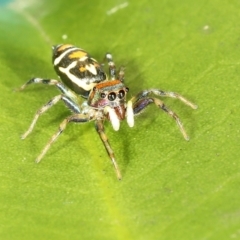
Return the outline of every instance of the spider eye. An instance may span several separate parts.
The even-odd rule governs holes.
[[[125,91],[128,92],[129,90],[128,86],[127,88],[126,86]]]
[[[101,98],[105,98],[106,96],[107,95],[103,92],[100,94]]]
[[[112,92],[111,91],[108,95],[108,100],[113,101],[116,99],[116,93]]]
[[[125,94],[124,90],[120,90],[118,93],[118,95],[117,95],[119,99],[120,99],[124,98]]]

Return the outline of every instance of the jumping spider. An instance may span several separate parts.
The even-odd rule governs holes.
[[[127,101],[126,96],[129,90],[124,83],[124,69],[121,67],[117,74],[111,54],[107,53],[105,57],[108,63],[110,79],[108,78],[101,65],[84,50],[69,44],[62,44],[53,47],[53,64],[56,72],[63,82],[53,79],[34,78],[30,80],[19,89],[22,90],[28,85],[34,83],[38,83],[50,85],[55,85],[62,93],[54,97],[37,111],[31,124],[28,130],[21,136],[24,140],[32,131],[40,115],[41,115],[61,100],[63,101],[68,108],[72,111],[72,115],[63,120],[60,125],[58,130],[51,138],[36,160],[37,163],[42,159],[52,144],[65,129],[69,122],[82,123],[94,120],[96,129],[107,151],[116,171],[117,178],[120,180],[122,177],[112,149],[105,134],[103,123],[105,119],[110,121],[114,130],[118,132],[120,125],[120,121],[126,119],[129,127],[134,127],[134,116],[142,112],[149,104],[153,103],[175,120],[185,139],[190,140],[178,116],[164,104],[164,102],[154,96],[177,98],[190,107],[196,110],[197,106],[189,101],[185,98],[177,93],[155,89],[144,90],[140,92]]]

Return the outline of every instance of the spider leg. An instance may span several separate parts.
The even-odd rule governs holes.
[[[108,141],[107,135],[105,134],[104,129],[103,122],[101,121],[96,121],[96,122],[95,126],[98,133],[105,147],[112,162],[114,166],[116,173],[118,179],[121,180],[122,177],[120,172],[119,168],[115,159],[115,156],[113,151]]]
[[[121,81],[122,82],[124,82],[124,78],[125,74],[124,67],[120,67],[117,77],[117,79]]]
[[[71,122],[82,123],[87,122],[93,119],[88,115],[82,114],[75,114],[68,117],[59,125],[59,129],[58,130],[51,138],[40,154],[36,159],[36,162],[39,163],[51,146],[57,139],[60,135],[65,129],[68,123]]]
[[[163,97],[169,97],[178,99],[187,105],[194,109],[197,109],[197,105],[196,105],[188,100],[186,98],[179,94],[174,92],[160,90],[158,89],[150,89],[148,90],[144,90],[139,93],[134,97],[131,99],[133,102],[137,102],[137,101],[150,95],[151,94],[152,94]]]
[[[107,53],[105,57],[106,61],[107,60],[109,68],[109,73],[111,80],[115,80],[116,78],[116,67],[111,54],[109,53]]]
[[[145,98],[140,99],[133,104],[133,109],[134,115],[136,115],[138,114],[146,108],[149,104],[153,103],[165,112],[176,121],[176,123],[178,126],[184,138],[188,141],[189,139],[189,137],[186,132],[180,119],[177,114],[167,107],[166,106],[163,101],[159,100],[161,99],[147,97]]]
[[[76,94],[69,89],[61,82],[57,80],[53,79],[34,78],[31,79],[19,88],[20,91],[25,89],[28,85],[32,84],[41,83],[39,84],[53,85],[57,87],[62,93],[72,99],[76,99],[77,98]]]
[[[61,100],[63,100],[66,106],[75,113],[80,113],[80,109],[78,105],[73,101],[69,98],[63,95],[58,95],[53,98],[47,103],[38,110],[35,115],[33,119],[31,124],[28,129],[21,137],[23,139],[25,139],[32,131],[39,117],[53,106]]]

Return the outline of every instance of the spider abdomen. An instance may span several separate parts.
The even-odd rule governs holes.
[[[53,47],[53,59],[52,59],[55,71],[64,83],[72,90],[85,98],[87,98],[91,89],[98,83],[106,80],[106,74],[102,69],[100,64],[94,59],[90,57],[88,53],[82,49],[69,44],[60,44],[62,45],[57,45]]]

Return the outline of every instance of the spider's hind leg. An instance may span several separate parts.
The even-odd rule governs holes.
[[[122,82],[124,81],[125,71],[124,72],[124,68],[125,67],[121,66],[117,73],[115,64],[113,60],[112,54],[110,53],[106,53],[105,58],[105,60],[107,60],[109,68],[109,71],[110,79],[113,80],[117,79],[121,81]]]
[[[119,79],[117,80],[121,80],[119,81],[124,82],[125,72],[125,70],[123,66],[121,66],[119,70],[117,78]]]
[[[19,88],[20,91],[25,89],[28,85],[33,84],[37,84],[41,83],[39,84],[53,85],[57,87],[62,93],[68,95],[69,89],[66,87],[65,87],[63,83],[57,80],[53,79],[34,78],[32,78]]]
[[[111,80],[115,80],[116,78],[116,67],[112,57],[112,54],[108,53],[106,53],[105,58],[107,60],[109,68],[109,73]]]
[[[45,112],[60,101],[61,99],[65,104],[72,112],[76,113],[80,113],[81,111],[79,104],[78,97],[74,92],[69,89],[61,82],[57,80],[53,79],[33,78],[27,82],[23,85],[21,87],[19,90],[24,90],[28,85],[33,84],[43,84],[56,86],[61,92],[62,94],[56,96],[49,101],[38,110],[34,117],[30,126],[26,132],[22,135],[22,139],[25,139],[32,131],[39,117]]]

